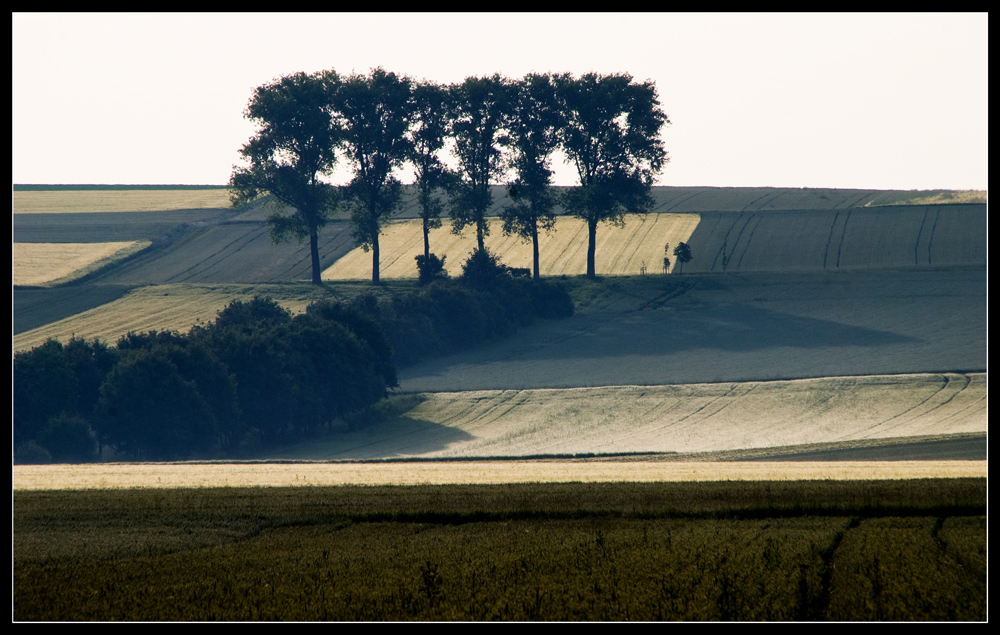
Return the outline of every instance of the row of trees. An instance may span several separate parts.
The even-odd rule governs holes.
[[[341,77],[334,70],[286,75],[256,89],[244,114],[259,130],[240,150],[244,165],[234,166],[229,185],[234,205],[242,205],[268,195],[294,211],[277,210],[267,219],[275,241],[291,237],[310,240],[313,283],[320,284],[318,232],[343,203],[349,207],[356,241],[373,255],[372,282],[379,282],[379,234],[400,203],[401,184],[395,173],[407,163],[413,166],[424,231],[424,263],[433,262],[428,237],[430,229],[439,226],[445,205],[435,193],[443,190],[449,194],[448,210],[456,233],[474,227],[479,251],[485,252],[484,238],[491,232],[486,215],[493,201],[489,186],[507,181],[512,203],[501,212],[503,231],[534,243],[534,278],[538,278],[538,233],[554,227],[554,208],[559,203],[588,223],[587,276],[595,277],[596,229],[601,221],[622,226],[625,212],[647,212],[653,202],[649,190],[668,159],[659,135],[668,120],[660,107],[654,82],[636,83],[629,74],[530,74],[517,81],[496,74],[446,86],[413,79],[377,68],[368,73]],[[551,156],[559,148],[576,168],[580,183],[558,198],[552,188]],[[340,188],[326,181],[342,157],[352,167],[353,179]],[[449,169],[442,154],[449,143],[455,168]]]

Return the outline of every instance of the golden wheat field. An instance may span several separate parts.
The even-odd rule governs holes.
[[[671,462],[655,463],[536,461],[512,464],[504,461],[471,462],[381,463],[209,464],[85,464],[79,465],[13,466],[13,490],[227,487],[271,487],[349,485],[490,484],[523,483],[711,481],[817,480],[886,480],[908,478],[954,478],[986,476],[986,461],[972,461],[742,462]]]
[[[637,275],[644,265],[649,273],[661,273],[663,269],[664,246],[669,244],[671,252],[677,244],[689,240],[699,221],[698,214],[650,214],[645,216],[626,215],[624,228],[602,224],[597,228],[596,267],[598,275]],[[587,231],[585,222],[575,217],[562,216],[557,218],[554,231],[539,235],[540,275],[545,276],[586,274]],[[420,220],[405,220],[389,224],[380,239],[380,277],[385,278],[417,278],[415,257],[423,253],[422,225]],[[462,264],[475,248],[475,229],[467,227],[461,236],[453,234],[449,223],[445,222],[442,227],[432,230],[429,236],[431,251],[439,256],[447,256],[446,268],[451,276],[460,275]],[[532,268],[532,244],[514,236],[503,236],[500,221],[491,218],[486,246],[508,266]],[[322,274],[324,280],[366,279],[371,277],[372,254],[358,247],[339,260]],[[672,271],[675,259],[670,253]]]
[[[70,190],[48,191],[12,191],[12,213],[78,213],[156,211],[211,208],[230,208],[229,190],[222,189],[172,190]]]
[[[150,241],[128,241],[122,242],[87,243],[12,243],[12,284],[17,285],[41,285],[49,283],[64,282],[77,278],[101,266],[126,257],[139,251],[150,245]]]

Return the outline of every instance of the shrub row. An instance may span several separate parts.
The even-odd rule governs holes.
[[[304,315],[293,317],[273,300],[256,297],[251,302],[233,301],[210,325],[193,329],[188,335],[164,331],[126,334],[112,348],[101,342],[72,339],[67,345],[51,340],[30,351],[14,355],[14,448],[18,462],[78,462],[98,459],[104,446],[118,457],[139,460],[172,460],[200,457],[227,456],[299,439],[321,430],[333,420],[378,402],[397,382],[389,344],[378,325],[356,311],[328,303],[313,303]]]
[[[471,257],[461,279],[440,279],[418,289],[397,289],[381,296],[362,294],[347,304],[328,300],[311,304],[304,315],[294,316],[268,297],[230,303],[208,326],[195,328],[187,335],[166,331],[126,334],[113,346],[75,338],[65,345],[53,340],[14,357],[14,449],[17,462],[86,462],[107,455],[136,460],[172,460],[234,456],[306,438],[328,429],[336,419],[360,426],[376,415],[367,411],[397,385],[396,367],[461,350],[510,335],[536,319],[572,316],[574,304],[560,285],[517,277],[488,252]]]

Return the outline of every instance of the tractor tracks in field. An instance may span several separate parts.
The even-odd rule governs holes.
[[[855,432],[850,436],[862,438],[868,433],[877,431],[880,436],[885,436],[886,431],[893,430],[926,416],[935,411],[945,407],[967,390],[972,382],[970,376],[964,373],[947,373],[941,375],[942,383],[936,391],[919,402],[884,420],[871,425],[865,430]],[[980,398],[976,400],[948,416],[943,420],[947,420],[961,415],[973,408],[986,399],[985,394]],[[943,393],[948,394],[947,398],[941,399]],[[935,424],[940,425],[940,418]],[[958,383],[962,384],[956,387]],[[930,404],[934,404],[926,408]]]

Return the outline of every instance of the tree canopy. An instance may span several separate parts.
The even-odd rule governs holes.
[[[604,75],[589,73],[577,79],[568,74],[556,76],[556,83],[566,122],[562,137],[562,145],[570,162],[576,167],[580,184],[568,190],[563,204],[588,223],[587,277],[595,277],[596,228],[600,221],[622,226],[625,212],[643,213],[652,206],[650,188],[668,158],[659,135],[661,128],[670,122],[661,109],[653,82],[635,83],[629,74]]]
[[[652,207],[650,188],[668,159],[659,133],[669,121],[662,111],[653,81],[635,82],[630,74],[530,74],[515,82],[499,74],[470,78],[449,87],[415,80],[377,68],[368,73],[341,78],[335,71],[284,76],[256,89],[244,114],[260,128],[239,152],[247,165],[235,166],[229,183],[235,206],[268,195],[283,206],[267,218],[274,240],[310,237],[314,284],[320,281],[317,233],[344,200],[352,202],[351,220],[357,244],[373,252],[372,281],[379,282],[379,234],[398,208],[402,191],[397,172],[406,162],[412,164],[423,226],[424,256],[417,261],[422,274],[443,268],[444,259],[430,254],[429,231],[439,225],[443,204],[433,194],[438,189],[448,190],[453,233],[459,234],[470,225],[475,227],[478,250],[483,252],[490,227],[487,215],[492,203],[491,185],[500,184],[510,169],[515,173],[508,186],[512,202],[500,212],[504,233],[533,242],[535,279],[539,276],[538,232],[552,230],[557,202],[588,223],[587,276],[595,277],[596,231],[600,222],[623,226],[625,213],[645,213]],[[560,198],[553,195],[550,156],[560,147],[576,170],[580,181]],[[327,182],[341,152],[354,171],[350,183],[337,187]],[[450,170],[439,154],[450,141],[455,168]]]
[[[454,233],[460,233],[468,225],[475,225],[478,249],[485,251],[484,238],[490,234],[486,214],[493,200],[489,188],[491,182],[498,182],[506,171],[502,151],[505,129],[508,124],[511,95],[511,82],[497,73],[488,77],[471,77],[450,89],[451,123],[450,134],[454,140],[459,177],[456,184],[456,195],[452,198],[451,215]]]
[[[414,169],[415,184],[417,188],[424,243],[424,261],[430,262],[429,230],[442,226],[440,216],[443,209],[441,201],[434,196],[434,190],[441,188],[447,189],[451,182],[451,175],[439,155],[445,144],[448,132],[448,91],[443,87],[430,82],[417,82],[413,88],[413,114],[410,131],[410,161]]]
[[[407,134],[413,110],[411,99],[412,81],[408,78],[377,68],[367,75],[354,74],[343,80],[334,96],[332,107],[334,116],[342,132],[342,146],[354,172],[354,177],[344,189],[353,203],[351,220],[356,240],[365,250],[373,251],[372,283],[379,283],[379,235],[386,220],[391,217],[398,206],[401,194],[401,184],[393,174],[411,155],[411,141]]]
[[[539,279],[539,259],[538,230],[550,231],[555,225],[554,209],[556,202],[551,186],[553,172],[550,168],[551,156],[558,145],[565,118],[557,100],[555,86],[550,75],[530,74],[515,84],[515,92],[511,107],[509,144],[513,152],[511,164],[515,172],[515,178],[508,188],[513,204],[505,207],[500,214],[505,235],[517,235],[533,244],[533,278]]]
[[[229,185],[233,206],[239,206],[270,194],[279,203],[293,210],[289,215],[286,209],[276,209],[268,219],[272,237],[277,242],[293,237],[302,240],[309,237],[313,284],[321,284],[321,272],[318,245],[318,232],[336,210],[339,199],[339,189],[320,178],[330,175],[335,167],[341,134],[328,106],[341,80],[333,70],[312,74],[298,73],[281,77],[256,89],[243,116],[258,125],[259,131],[239,150],[246,166],[234,166]]]

